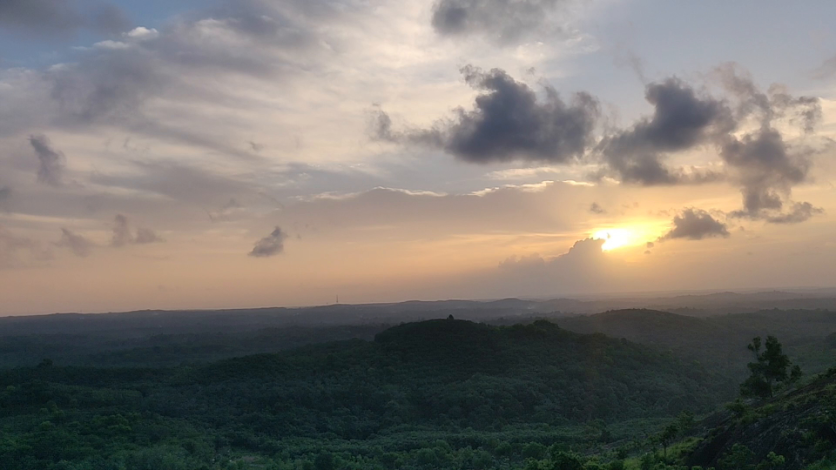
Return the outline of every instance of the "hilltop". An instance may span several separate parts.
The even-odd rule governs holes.
[[[625,420],[666,419],[684,410],[704,413],[734,394],[734,384],[705,369],[649,347],[597,334],[586,335],[569,332],[548,321],[505,327],[448,319],[403,324],[378,333],[372,341],[350,340],[303,347],[276,354],[248,356],[197,366],[156,369],[107,369],[50,365],[0,371],[0,427],[5,435],[0,447],[18,470],[47,468],[61,460],[87,465],[95,459],[127,463],[141,449],[150,447],[167,454],[169,445],[181,450],[178,458],[199,466],[211,460],[249,454],[266,458],[281,452],[281,459],[312,459],[324,449],[351,449],[350,455],[370,459],[358,468],[378,468],[385,452],[401,452],[406,462],[437,439],[443,439],[453,453],[482,447],[482,456],[496,462],[521,463],[528,443],[550,443],[559,438],[583,447],[628,436],[653,423],[620,427]]]

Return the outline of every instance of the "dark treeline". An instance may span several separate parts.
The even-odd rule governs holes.
[[[401,325],[378,334],[373,341],[354,340],[302,348],[279,354],[250,356],[201,366],[160,369],[116,369],[60,367],[47,360],[35,367],[9,369],[0,374],[0,404],[3,457],[17,469],[82,468],[114,468],[153,451],[172,459],[210,468],[219,461],[261,457],[277,465],[315,464],[321,449],[345,449],[344,466],[355,468],[458,468],[453,462],[465,455],[491,466],[520,465],[556,442],[581,448],[630,437],[637,430],[617,425],[631,419],[648,425],[684,412],[704,412],[734,395],[736,385],[705,369],[644,346],[599,335],[577,335],[546,321],[508,327],[495,327],[451,319]],[[449,463],[434,453],[438,442],[444,441]]]

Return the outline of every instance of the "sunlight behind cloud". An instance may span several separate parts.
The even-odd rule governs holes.
[[[600,230],[594,233],[592,238],[597,239],[602,239],[607,241],[602,245],[602,250],[607,251],[639,243],[639,241],[635,240],[636,236],[634,232],[629,229],[621,228],[612,228],[608,229]]]

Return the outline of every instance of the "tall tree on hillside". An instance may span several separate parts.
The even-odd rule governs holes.
[[[764,398],[773,396],[775,389],[779,383],[791,383],[799,379],[802,371],[798,365],[792,366],[789,357],[783,353],[782,346],[776,337],[770,335],[763,344],[760,337],[755,337],[748,347],[755,357],[755,362],[749,362],[748,367],[751,374],[741,385],[741,395],[746,396],[751,396]]]

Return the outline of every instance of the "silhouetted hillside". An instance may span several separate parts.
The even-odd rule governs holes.
[[[45,362],[37,367],[0,371],[0,426],[7,437],[1,448],[15,469],[40,469],[59,461],[90,462],[94,459],[115,459],[134,448],[162,442],[202,451],[187,458],[194,462],[217,457],[224,449],[270,456],[292,444],[295,452],[307,455],[299,439],[314,439],[318,450],[336,445],[361,447],[379,445],[402,451],[403,440],[417,432],[447,432],[445,440],[466,447],[487,439],[473,434],[505,430],[509,445],[505,459],[522,459],[512,443],[555,435],[561,426],[585,426],[589,422],[614,423],[627,419],[665,418],[685,410],[706,411],[734,394],[736,385],[692,363],[687,363],[652,348],[599,335],[577,335],[546,321],[508,327],[497,327],[453,319],[404,324],[379,333],[373,342],[354,340],[309,346],[277,354],[249,356],[202,366],[167,369],[115,369],[58,367]]]

